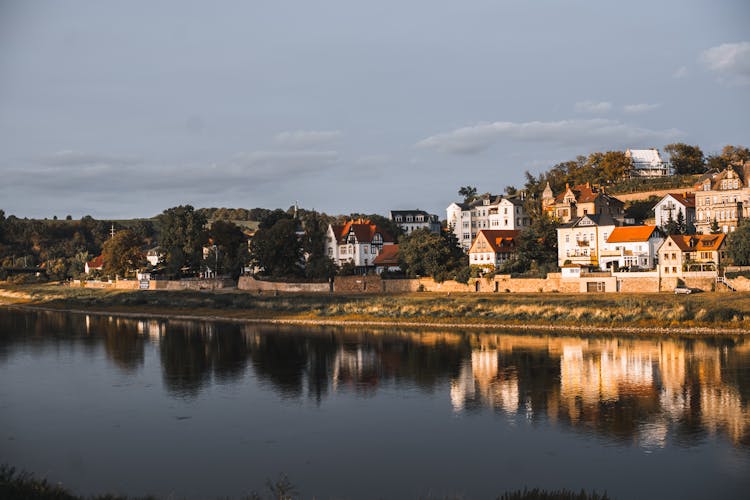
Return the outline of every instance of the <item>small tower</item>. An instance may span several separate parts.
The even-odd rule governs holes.
[[[550,186],[549,182],[547,182],[546,186],[542,194],[542,203],[543,207],[547,207],[554,204],[554,195]]]

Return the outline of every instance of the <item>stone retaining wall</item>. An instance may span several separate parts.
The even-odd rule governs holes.
[[[330,283],[293,283],[273,282],[257,280],[251,276],[241,276],[236,287],[241,290],[245,290],[259,292],[275,292],[298,293],[330,293]]]

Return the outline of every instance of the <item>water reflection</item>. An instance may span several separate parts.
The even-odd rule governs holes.
[[[19,349],[42,354],[45,350],[80,349],[92,353],[98,349],[119,369],[127,373],[143,370],[146,346],[157,349],[165,389],[172,397],[195,398],[214,384],[237,384],[252,376],[283,399],[308,399],[321,406],[335,392],[348,392],[360,397],[370,397],[386,386],[444,395],[457,415],[490,410],[599,435],[609,440],[655,449],[671,443],[691,447],[710,434],[725,437],[735,445],[750,445],[750,344],[743,339],[724,338],[696,339],[656,339],[442,332],[411,332],[395,330],[285,327],[170,320],[138,320],[100,316],[57,313],[25,313],[5,311],[0,316],[0,363],[5,362]]]

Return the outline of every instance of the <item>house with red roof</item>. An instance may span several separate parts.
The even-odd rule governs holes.
[[[661,228],[664,228],[669,223],[670,219],[676,222],[680,212],[686,225],[694,225],[696,220],[696,200],[695,193],[683,192],[681,193],[668,193],[654,206],[655,220],[655,224]]]
[[[373,262],[377,274],[381,274],[385,271],[390,272],[397,272],[401,271],[399,263],[399,245],[395,244],[391,245],[384,245],[382,249]]]
[[[85,263],[84,268],[86,274],[90,274],[93,271],[97,270],[101,271],[104,266],[104,262],[103,257],[104,256],[100,255],[96,257]]]
[[[659,248],[665,240],[663,233],[655,226],[620,226],[613,229],[599,253],[599,264],[602,269],[612,268],[617,269],[627,268],[654,269],[657,261],[657,253]]]
[[[348,221],[343,225],[329,225],[326,241],[326,251],[328,256],[339,266],[350,262],[354,264],[358,272],[364,273],[375,268],[374,260],[381,252],[384,247],[394,244],[394,239],[392,235],[369,220],[362,219]]]
[[[573,186],[567,184],[564,192],[554,196],[548,182],[542,196],[543,211],[550,217],[563,223],[568,223],[587,215],[608,217],[621,222],[624,218],[624,202],[606,193],[603,187],[593,185],[589,183]]]
[[[498,268],[503,264],[508,261],[516,258],[517,254],[518,239],[520,234],[520,230],[480,230],[471,246],[469,250],[469,264],[482,267],[491,272]]]
[[[725,244],[726,234],[669,235],[658,250],[660,272],[662,276],[682,276],[684,272],[701,271],[717,271],[720,264],[726,257]]]

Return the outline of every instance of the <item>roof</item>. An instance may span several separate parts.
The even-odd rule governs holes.
[[[373,262],[374,265],[387,266],[394,266],[399,264],[399,245],[384,245],[381,251],[376,257]]]
[[[598,197],[608,202],[624,205],[622,201],[612,196],[608,195],[600,188],[593,186],[589,183],[585,184],[577,185],[573,187],[567,186],[565,191],[555,197],[555,203],[559,204],[563,202],[565,197],[569,190],[573,193],[577,203],[587,203],[594,202]]]
[[[663,164],[663,162],[659,154],[658,149],[653,148],[649,149],[628,149],[625,155],[630,157],[635,167],[638,168],[638,165],[658,167]]]
[[[100,255],[87,262],[87,264],[89,269],[99,269],[103,268],[104,264],[103,257],[104,256]]]
[[[379,233],[382,237],[383,242],[394,242],[393,237],[388,233],[372,223],[368,220],[359,219],[355,221],[349,221],[343,226],[331,226],[339,244],[344,244],[347,236],[353,231],[358,243],[369,243],[373,241],[375,234]]]
[[[567,228],[571,228],[581,226],[589,226],[586,224],[581,224],[582,221],[589,220],[596,226],[616,226],[619,224],[612,217],[607,214],[587,214],[572,220],[568,223],[558,226],[558,229]]]
[[[620,243],[643,242],[647,242],[653,234],[657,230],[656,226],[625,226],[621,227],[616,227],[607,240],[607,243]]]
[[[707,234],[685,235],[671,235],[667,238],[675,242],[676,245],[684,252],[707,251],[716,251],[723,243],[727,235],[723,234]]]
[[[684,193],[669,193],[664,197],[668,196],[672,197],[676,201],[687,208],[695,208],[695,193],[682,192]]]
[[[480,230],[469,251],[471,253],[477,241],[483,236],[495,253],[506,253],[514,250],[517,244],[517,241],[520,234],[520,230]]]
[[[406,217],[409,216],[415,217],[420,215],[424,217],[424,222],[429,222],[438,220],[438,216],[427,212],[423,210],[415,209],[417,210],[394,210],[390,211],[390,219],[394,221],[396,216]]]

